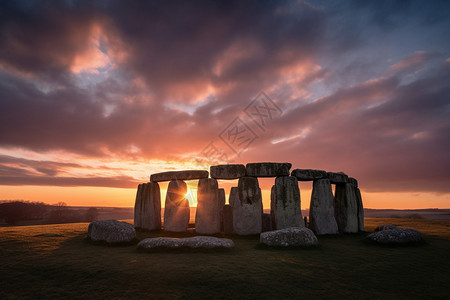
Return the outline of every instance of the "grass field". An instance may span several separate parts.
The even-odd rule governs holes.
[[[0,299],[31,298],[107,299],[200,298],[311,298],[390,298],[394,299],[427,298],[450,298],[450,221],[434,221],[418,219],[394,219],[366,218],[366,231],[372,231],[377,224],[386,223],[417,229],[423,233],[427,243],[417,247],[382,247],[364,243],[363,239],[368,233],[349,235],[319,237],[320,247],[311,249],[270,249],[258,246],[259,236],[245,237],[231,236],[237,247],[231,251],[207,252],[146,253],[137,251],[136,246],[112,247],[94,245],[85,240],[88,223],[11,227],[0,228]],[[138,239],[171,234],[138,231]],[[62,235],[58,237],[37,236],[46,233]]]

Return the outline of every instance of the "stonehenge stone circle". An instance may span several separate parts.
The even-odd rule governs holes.
[[[149,230],[161,230],[161,209],[160,188],[158,182],[147,182],[139,185],[136,197],[135,207],[134,224],[135,228],[143,228]]]
[[[287,176],[291,175],[289,171],[292,165],[289,163],[278,163],[265,162],[261,163],[248,163],[246,166],[246,176],[257,177],[268,177]]]
[[[164,228],[166,231],[179,232],[183,232],[187,230],[189,224],[190,214],[190,209],[188,200],[185,197],[187,190],[187,186],[185,182],[181,180],[170,180],[168,187],[165,201],[164,220]]]
[[[346,233],[354,233],[358,232],[358,218],[357,201],[355,192],[354,187],[350,184],[346,183],[336,185],[334,201],[334,209],[335,217],[338,227],[339,232]]]
[[[297,177],[298,181],[311,181],[313,180],[327,178],[327,172],[322,170],[304,169],[295,169],[291,172],[291,176]]]
[[[208,171],[200,170],[183,170],[181,171],[171,171],[153,174],[150,177],[150,181],[155,182],[167,181],[178,180],[193,180],[205,178],[208,178]]]
[[[232,204],[233,210],[233,231],[239,235],[249,235],[261,233],[262,227],[262,215],[263,211],[262,204],[261,190],[259,186],[257,178],[253,177],[241,177],[238,182],[237,195]]]
[[[276,178],[274,187],[275,195],[270,197],[274,203],[271,203],[271,209],[273,209],[273,214],[275,229],[279,230],[280,229],[295,227],[303,227],[305,226],[301,210],[301,205],[300,192],[298,186],[298,181],[296,177],[290,176],[280,176]]]
[[[210,172],[211,178],[220,179],[237,179],[246,175],[246,169],[244,165],[242,164],[230,164],[226,165],[219,165],[211,166],[210,168]]]
[[[219,196],[219,192],[217,180],[212,178],[204,178],[199,180],[198,186],[197,197],[197,208],[195,220],[195,232],[202,234],[212,234],[219,233],[221,228],[220,223],[220,212],[222,208],[223,210],[223,205],[220,201]]]
[[[338,234],[338,227],[335,219],[334,212],[334,199],[331,184],[329,179],[325,178],[321,179],[314,180],[313,184],[313,188],[311,198],[309,216],[309,227],[314,233],[318,235],[329,234]]]
[[[213,234],[223,232],[227,234],[233,233],[243,235],[257,234],[262,231],[307,226],[316,234],[352,233],[364,230],[364,211],[361,193],[356,179],[341,172],[331,172],[313,169],[295,169],[290,173],[291,163],[261,162],[259,163],[216,165],[210,166],[210,172],[203,170],[185,170],[156,173],[150,175],[150,182],[139,184],[136,195],[134,222],[134,227],[152,230],[161,230],[161,196],[158,182],[169,181],[165,202],[164,219],[164,230],[176,232],[187,232],[190,216],[189,202],[185,197],[187,186],[184,180],[198,180],[197,193],[198,204],[195,219],[196,232],[203,234]],[[313,185],[308,223],[302,218],[300,193],[297,181],[311,181]],[[271,189],[270,214],[263,214],[262,196],[258,181],[259,177],[274,177],[274,184]],[[217,180],[234,180],[238,178],[238,187],[231,187],[228,204],[226,202],[224,189],[220,188]],[[332,192],[332,184],[335,184],[335,193]]]

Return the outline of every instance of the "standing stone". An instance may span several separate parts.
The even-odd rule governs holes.
[[[135,202],[134,215],[134,227],[139,228],[141,227],[141,218],[142,202],[143,184],[139,184],[137,190]]]
[[[229,204],[232,206],[234,206],[234,203],[238,201],[238,195],[239,197],[238,191],[238,187],[231,187],[229,198]]]
[[[224,205],[223,210],[223,215],[224,233],[227,234],[232,234],[233,232],[233,210],[231,205],[227,204],[228,205]]]
[[[358,218],[358,229],[360,232],[364,232],[364,211],[361,193],[359,188],[355,187],[355,192],[357,204]]]
[[[270,177],[285,176],[289,176],[290,174],[291,163],[281,163],[265,162],[260,163],[248,163],[246,166],[246,176],[261,177]]]
[[[313,188],[311,197],[310,208],[310,212],[309,214],[310,218],[309,227],[314,233],[318,235],[325,234],[338,234],[338,228],[335,217],[334,212],[334,202],[331,184],[329,179],[318,179],[313,182]]]
[[[276,229],[275,222],[275,215],[276,191],[275,186],[274,184],[271,188],[271,199],[270,206],[271,204],[270,211],[272,231]]]
[[[219,193],[217,180],[212,178],[206,178],[204,179],[200,179],[198,184],[197,201],[197,207],[195,221],[195,229],[196,233],[205,234],[214,234],[220,232],[220,207],[223,207],[219,201]]]
[[[271,194],[271,200],[274,200],[274,203],[271,203],[271,208],[273,207],[273,215],[276,230],[294,227],[305,227],[304,221],[302,216],[301,207],[300,191],[299,190],[297,178],[292,176],[282,176],[275,179],[275,194],[273,198]]]
[[[164,229],[168,231],[177,232],[183,232],[187,230],[189,224],[190,214],[189,202],[185,197],[187,190],[187,186],[185,182],[181,180],[171,180],[168,186],[167,193],[165,201],[164,222]]]
[[[351,177],[348,177],[348,183],[352,184],[354,187],[358,187],[358,182],[355,178]]]
[[[140,215],[140,227],[145,229],[152,230],[161,230],[161,209],[160,188],[158,182],[149,182],[142,184],[143,188],[141,200]]]
[[[351,184],[345,183],[347,184],[340,184],[336,185],[335,195],[334,202],[334,209],[335,217],[338,227],[339,232],[348,233],[354,233],[358,232],[358,219],[357,202],[354,188]]]
[[[219,190],[218,188],[219,206],[219,215],[220,231],[223,231],[223,210],[226,200],[225,194],[225,190],[222,188],[220,188]]]
[[[272,223],[271,215],[267,213],[263,213],[262,218],[262,232],[271,231],[273,230]]]
[[[246,175],[246,169],[244,165],[240,164],[229,164],[225,165],[219,165],[211,166],[210,168],[210,172],[211,178],[220,179],[237,179]]]
[[[262,202],[261,189],[259,188],[258,179],[254,177],[241,177],[238,182],[237,195],[233,201],[232,199],[233,215],[233,230],[239,235],[245,235],[260,234],[262,229],[262,215],[263,211],[262,206]]]

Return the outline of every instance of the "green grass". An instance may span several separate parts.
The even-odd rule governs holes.
[[[312,249],[271,249],[258,246],[259,238],[255,236],[249,237],[231,236],[237,246],[233,251],[197,252],[187,251],[168,253],[163,252],[149,253],[137,251],[136,246],[112,247],[94,245],[86,240],[87,223],[33,226],[7,227],[0,228],[0,299],[29,298],[111,299],[196,298],[365,298],[449,298],[450,264],[450,221],[435,221],[416,219],[388,219],[368,218],[365,225],[369,231],[380,223],[393,223],[403,227],[414,228],[424,232],[427,244],[416,247],[383,247],[365,244],[363,240],[367,233],[351,235],[319,237],[320,246]],[[191,236],[191,234],[174,234],[138,231],[138,238],[161,236]],[[63,237],[42,237],[38,234],[55,233]]]

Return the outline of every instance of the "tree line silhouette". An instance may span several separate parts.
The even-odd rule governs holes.
[[[59,202],[53,205],[46,204],[42,202],[34,202],[18,200],[11,201],[5,200],[7,201],[0,201],[0,224],[2,220],[9,225],[15,225],[23,221],[40,221],[47,224],[49,224],[83,222],[92,222],[98,218],[98,212],[97,208],[93,207],[87,209],[83,208],[69,208],[65,202]]]

